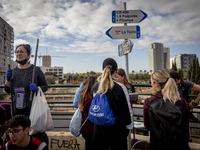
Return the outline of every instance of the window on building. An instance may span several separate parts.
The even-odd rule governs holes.
[[[59,72],[59,74],[62,74],[62,72]]]
[[[48,69],[45,70],[48,71]]]
[[[54,71],[51,69],[49,69],[49,71]]]
[[[59,71],[62,71],[62,69],[59,69]]]
[[[54,71],[57,71],[57,69],[54,69]]]

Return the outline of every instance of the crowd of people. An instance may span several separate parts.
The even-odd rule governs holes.
[[[142,100],[138,97],[130,101],[130,94],[136,92],[134,87],[128,79],[125,72],[122,68],[118,68],[117,62],[113,58],[108,58],[103,61],[102,65],[103,73],[98,77],[93,75],[88,77],[82,82],[75,95],[73,102],[74,107],[79,108],[82,113],[82,122],[85,122],[81,130],[82,137],[85,139],[85,150],[127,150],[127,137],[131,128],[129,127],[133,122],[133,112],[132,103],[141,104]],[[155,95],[145,99],[143,109],[144,126],[150,131],[150,150],[167,149],[180,149],[189,150],[190,148],[188,144],[190,136],[189,125],[189,119],[193,117],[190,110],[191,110],[199,104],[200,98],[200,93],[194,101],[190,103],[189,98],[189,94],[191,90],[200,92],[200,86],[197,85],[180,77],[178,73],[174,71],[169,72],[158,70],[151,75],[151,86],[156,91]],[[5,85],[5,91],[11,94],[12,104],[0,103],[0,123],[1,127],[0,134],[6,133],[6,140],[0,139],[0,143],[2,146],[0,150],[21,149],[39,149],[48,150],[48,138],[45,132],[38,133],[34,135],[29,135],[30,124],[31,122],[29,118],[32,104],[32,97],[30,97],[30,91],[37,92],[39,86],[44,93],[48,88],[44,75],[40,68],[35,66],[29,62],[31,51],[30,45],[26,44],[21,44],[16,47],[15,54],[18,66],[12,70],[8,70],[6,74],[7,78]],[[115,120],[114,124],[108,126],[104,125],[94,124],[92,121],[88,120],[89,110],[93,99],[97,93],[101,95],[106,95],[110,108],[112,111]],[[184,124],[179,125],[180,129],[176,132],[172,132],[170,134],[181,135],[179,138],[169,137],[169,134],[158,133],[157,128],[167,131],[170,129],[163,124],[162,126],[162,116],[154,117],[160,113],[168,113],[169,107],[173,110],[179,111],[176,121],[183,117]],[[173,126],[176,130],[176,124],[172,120],[166,125]],[[34,66],[36,67],[34,83],[31,82],[32,80]],[[168,118],[164,118],[164,120],[168,120]]]

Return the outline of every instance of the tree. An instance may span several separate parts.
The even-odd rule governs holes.
[[[182,79],[183,77],[183,70],[182,69],[178,69],[177,71],[179,74]]]
[[[144,74],[145,73],[148,71],[144,70]]]
[[[47,84],[55,84],[55,80],[51,78],[46,78]]]
[[[134,74],[134,72],[136,71],[132,70],[132,74]]]
[[[151,73],[149,74],[152,74],[152,70],[148,71]]]
[[[172,60],[172,67],[171,70],[177,71],[177,69],[176,62],[174,62],[174,64]]]
[[[90,70],[90,75],[95,75],[96,73],[97,72],[91,71]]]
[[[190,63],[190,68],[187,72],[187,78],[190,82],[191,80],[191,73],[192,67],[192,63]]]
[[[142,70],[140,70],[140,73],[142,73]]]
[[[196,65],[196,75],[195,76],[196,84],[200,84],[200,69],[198,57],[197,56]]]
[[[191,72],[191,77],[190,81],[196,83],[195,79],[196,71],[196,63],[195,59],[193,59],[192,66],[192,70],[190,70]]]
[[[45,75],[53,75],[55,77],[59,77],[55,74],[57,73],[51,72],[45,72]]]

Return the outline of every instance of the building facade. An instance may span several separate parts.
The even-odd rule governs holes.
[[[170,48],[166,47],[164,47],[163,50],[163,61],[164,69],[170,69]]]
[[[186,72],[190,69],[190,65],[192,62],[194,58],[196,62],[196,54],[178,54],[180,55],[175,55],[175,60],[177,68],[178,69],[182,69],[183,71],[183,73],[188,73]]]
[[[174,58],[170,58],[170,70],[172,67],[172,65],[175,61],[175,56]]]
[[[11,68],[13,68],[15,64],[14,63],[12,59],[13,59],[14,55],[14,45],[13,47],[14,39],[14,34],[13,29],[4,19],[0,17],[0,85],[4,85],[6,80],[6,72],[8,69],[8,64],[12,65],[11,66]]]
[[[159,70],[170,69],[170,49],[166,47],[165,46],[164,48],[162,43],[153,43],[149,45],[148,51],[149,67],[149,71],[153,71],[152,72]]]
[[[49,67],[41,66],[40,67],[44,74],[47,72],[51,72],[56,74],[59,78],[59,79],[63,79],[64,78],[63,71],[63,67],[55,67],[57,66],[53,67]]]
[[[42,66],[47,67],[51,67],[51,56],[47,55],[43,55],[42,58]]]

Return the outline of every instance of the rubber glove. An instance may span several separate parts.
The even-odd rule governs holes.
[[[6,74],[7,80],[8,81],[10,82],[10,78],[12,77],[12,70],[7,70]]]
[[[36,92],[38,91],[38,88],[35,83],[33,83],[30,81],[29,80],[30,86],[30,90]]]

